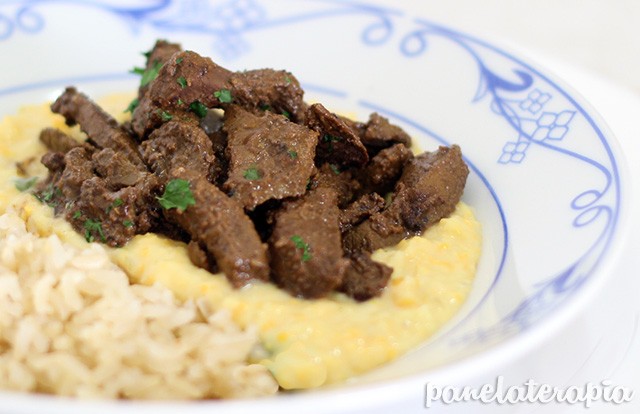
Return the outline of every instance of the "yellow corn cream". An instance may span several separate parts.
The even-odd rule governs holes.
[[[132,282],[147,284],[160,283],[170,288],[181,299],[202,300],[213,309],[225,308],[230,311],[234,320],[243,327],[253,325],[258,329],[262,344],[266,352],[260,362],[269,368],[283,389],[299,389],[316,387],[345,380],[396,358],[429,337],[454,315],[466,298],[472,286],[481,248],[481,227],[470,208],[461,202],[453,214],[428,230],[423,235],[402,241],[396,246],[375,251],[373,258],[394,268],[389,284],[382,296],[360,303],[337,293],[323,299],[309,300],[295,298],[271,284],[257,283],[238,290],[233,289],[222,274],[213,275],[194,266],[190,261],[184,244],[152,234],[137,236],[124,247],[108,250],[113,260],[127,272]],[[45,104],[23,107],[17,114],[0,120],[0,213],[12,204],[18,211],[30,230],[44,236],[55,232],[64,240],[78,246],[88,245],[83,236],[76,233],[65,220],[53,217],[53,210],[28,193],[21,193],[16,189],[15,180],[18,176],[16,161],[33,160],[22,165],[30,174],[47,175],[39,160],[46,149],[39,143],[38,136],[41,129],[48,126],[57,127],[82,140],[82,133],[76,128],[67,128],[62,117],[53,115]],[[130,96],[117,95],[103,100],[99,103],[122,122]]]

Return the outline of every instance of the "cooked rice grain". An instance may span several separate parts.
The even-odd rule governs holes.
[[[41,238],[26,231],[24,223],[13,211],[0,216],[0,388],[84,397],[163,399],[221,398],[259,396],[276,393],[278,386],[265,367],[247,362],[248,356],[257,343],[256,331],[244,331],[234,324],[227,313],[211,311],[192,302],[178,303],[171,291],[160,286],[130,285],[125,273],[110,261],[104,249],[97,243],[82,251],[64,243],[56,236]]]

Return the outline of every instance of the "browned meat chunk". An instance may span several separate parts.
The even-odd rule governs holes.
[[[81,129],[86,133],[90,141],[100,148],[110,148],[126,157],[132,164],[144,171],[146,168],[140,157],[136,147],[135,141],[118,125],[117,121],[105,112],[85,95],[80,93],[74,87],[70,87],[53,103],[51,108],[53,112],[58,113],[65,117],[67,123],[71,125],[76,123],[80,124]]]
[[[235,105],[226,109],[224,129],[228,135],[226,152],[229,163],[228,178],[223,187],[249,211],[268,200],[299,196],[305,193],[308,181],[314,169],[314,159],[317,134],[303,126],[290,122],[283,117],[272,113],[267,113],[262,116],[256,116]]]
[[[190,184],[190,188],[195,200],[195,204],[189,206],[183,211],[176,209],[165,210],[165,215],[180,225],[191,237],[208,251],[214,257],[218,267],[235,287],[241,287],[254,280],[268,281],[269,275],[269,268],[265,245],[261,241],[252,222],[244,213],[242,206],[225,194],[215,186],[202,177],[185,170],[179,169],[172,171],[172,178],[186,179]]]
[[[82,146],[82,144],[58,129],[54,128],[45,128],[40,132],[39,139],[50,151],[66,153],[73,148],[80,146]]]
[[[220,91],[229,90],[230,86],[229,80],[232,72],[215,64],[211,59],[203,57],[192,51],[177,52],[160,68],[156,79],[149,83],[147,91],[140,99],[139,104],[133,112],[132,123],[133,129],[140,137],[144,137],[167,119],[193,120],[198,118],[193,112],[198,112],[198,104],[207,107],[220,107],[225,99],[220,100]]]
[[[233,102],[254,113],[259,114],[265,111],[281,114],[295,122],[300,122],[304,120],[306,105],[303,100],[303,92],[298,81],[291,73],[282,70],[260,69],[233,73],[230,79],[231,87],[230,91]]]
[[[383,211],[374,215],[344,235],[344,246],[347,251],[372,251],[379,248],[396,244],[404,238],[418,234],[452,212],[462,195],[468,172],[468,168],[462,158],[460,149],[456,144],[451,147],[441,147],[435,152],[421,154],[410,160],[406,165],[401,177],[396,185],[393,199],[388,207]]]
[[[311,105],[308,109],[305,122],[308,127],[319,133],[319,140],[317,150],[317,159],[318,165],[326,162],[343,167],[356,166],[364,166],[369,160],[367,150],[353,130],[343,119],[328,111],[325,107],[318,103]]]
[[[285,202],[282,207],[276,214],[274,229],[270,241],[271,262],[273,275],[277,283],[294,295],[309,298],[323,297],[340,286],[348,262],[343,257],[338,219],[339,213],[335,194],[331,189],[319,188],[298,200]]]
[[[212,177],[212,166],[215,158],[211,141],[202,129],[191,124],[171,121],[156,129],[140,146],[143,158],[151,170],[162,180],[166,179],[171,170],[180,167],[193,172],[211,181],[214,177]]]
[[[80,233],[84,234],[87,241],[99,241],[114,247],[124,246],[135,234],[142,234],[150,231],[157,221],[158,217],[157,212],[149,207],[155,204],[155,196],[159,188],[159,184],[155,176],[148,174],[134,186],[124,187],[117,191],[112,191],[105,180],[99,177],[93,177],[83,182],[79,198],[66,211],[66,218]]]
[[[78,198],[80,194],[83,182],[95,176],[93,164],[91,161],[91,153],[82,147],[76,147],[67,152],[64,157],[64,168],[55,184],[60,190],[65,199],[70,200],[74,200]]]
[[[123,187],[134,186],[149,173],[145,171],[142,171],[131,163],[122,153],[116,152],[110,148],[106,148],[92,154],[92,160],[95,170],[99,176],[103,177],[108,187],[117,190]]]
[[[355,178],[353,170],[346,170],[342,171],[336,165],[325,163],[320,167],[310,183],[310,188],[322,187],[332,189],[337,193],[338,203],[339,207],[342,208],[349,204],[360,190],[362,186],[360,182]]]
[[[349,205],[344,209],[340,211],[340,228],[343,233],[349,230],[374,214],[377,213],[383,209],[385,205],[385,200],[378,193],[371,193],[364,195]]]
[[[180,45],[175,43],[171,43],[164,40],[157,40],[152,49],[146,53],[147,58],[145,70],[157,72],[171,57],[174,54],[183,50]],[[140,99],[146,92],[148,88],[148,83],[140,86],[138,98]]]
[[[340,290],[356,300],[363,301],[372,298],[381,294],[386,286],[392,273],[392,268],[373,260],[368,252],[356,252],[349,257],[349,264],[346,270]]]
[[[408,147],[411,145],[411,138],[406,132],[399,127],[390,123],[388,119],[376,113],[372,113],[367,123],[362,126],[360,137],[363,143],[366,147],[377,148],[385,148],[397,143],[401,143]]]
[[[217,266],[213,257],[211,257],[210,253],[203,248],[197,241],[191,240],[187,245],[187,253],[192,263],[196,266],[200,268],[204,269],[213,273],[217,272]]]
[[[405,164],[409,159],[413,158],[413,154],[404,144],[396,144],[382,150],[373,157],[362,173],[363,177],[364,187],[367,192],[377,192],[380,194],[384,194],[392,190],[396,182],[401,175]]]

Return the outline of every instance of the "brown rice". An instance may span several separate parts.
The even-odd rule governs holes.
[[[277,383],[263,366],[246,362],[257,343],[257,332],[238,328],[224,311],[212,312],[201,303],[178,303],[171,291],[160,286],[130,285],[126,274],[111,262],[104,248],[97,244],[88,245],[86,249],[80,249],[62,241],[55,235],[43,238],[28,232],[24,223],[15,212],[9,211],[0,217],[0,388],[84,397],[175,399],[245,397],[272,394],[277,391]]]

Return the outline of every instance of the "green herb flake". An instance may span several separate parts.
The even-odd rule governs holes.
[[[214,96],[218,99],[220,103],[230,103],[232,102],[232,98],[231,91],[227,89],[222,89],[214,92]]]
[[[75,211],[72,217],[73,219],[77,219],[81,218],[82,214],[81,211],[77,210],[78,211]]]
[[[133,112],[137,107],[139,104],[139,100],[138,98],[134,98],[129,104],[127,108],[126,108],[124,112],[129,112],[133,113]]]
[[[139,75],[143,75],[146,69],[138,67],[134,67],[134,68],[130,70],[130,73]]]
[[[262,103],[259,105],[259,109],[261,109],[263,111],[271,111],[272,109],[270,105],[268,104]]]
[[[179,64],[177,65],[181,64],[184,58],[182,57],[176,59],[176,64]]]
[[[179,98],[177,102],[178,106],[182,106],[184,105],[184,101],[181,101],[183,100]]]
[[[120,198],[116,198],[112,203],[110,206],[105,209],[106,214],[109,214],[112,209],[120,206],[124,204],[124,201]]]
[[[151,67],[147,69],[135,67],[129,72],[136,74],[141,75],[140,87],[143,87],[147,85],[157,77],[160,70],[163,65],[160,61],[156,60]]]
[[[196,204],[195,199],[191,190],[189,181],[182,179],[173,179],[167,183],[165,190],[162,196],[157,198],[161,206],[165,209],[177,208],[181,212],[185,210],[188,206]]]
[[[173,117],[170,113],[166,111],[162,111],[160,115],[163,121],[169,121],[173,119]]]
[[[329,166],[334,173],[334,174],[339,175],[341,172],[337,165],[333,164],[329,164]]]
[[[38,178],[39,177],[31,177],[27,178],[16,178],[14,181],[15,188],[19,191],[22,192],[29,190],[34,185]]]
[[[208,109],[205,105],[198,101],[194,101],[189,105],[189,109],[196,114],[199,118],[203,118],[207,115]]]
[[[103,231],[101,222],[97,220],[88,219],[84,222],[85,234],[85,238],[87,242],[93,242],[95,239],[94,233],[97,232],[102,242],[106,242],[106,238]]]
[[[293,159],[297,159],[298,157],[298,153],[294,150],[288,150],[287,152],[290,158]]]
[[[134,226],[134,223],[130,220],[124,220],[122,223],[124,227],[130,228]]]
[[[291,118],[291,116],[289,112],[285,110],[282,110],[281,114],[286,118],[289,119]]]
[[[185,77],[182,76],[177,79],[177,82],[183,89],[187,87],[187,81]]]
[[[260,172],[257,168],[253,167],[249,167],[251,168],[246,169],[243,174],[243,177],[248,180],[257,180],[261,178],[261,176]]]
[[[312,258],[309,244],[305,242],[304,241],[301,236],[297,235],[293,235],[290,239],[294,244],[296,248],[303,250],[302,251],[302,261],[305,262],[309,261]]]
[[[284,80],[286,85],[287,85],[291,84],[292,80],[291,79],[288,75],[285,75]]]
[[[54,184],[49,184],[46,189],[39,194],[35,194],[35,197],[41,202],[46,204],[50,207],[54,207],[58,204],[54,199],[62,195],[62,191],[58,188],[52,185]]]

